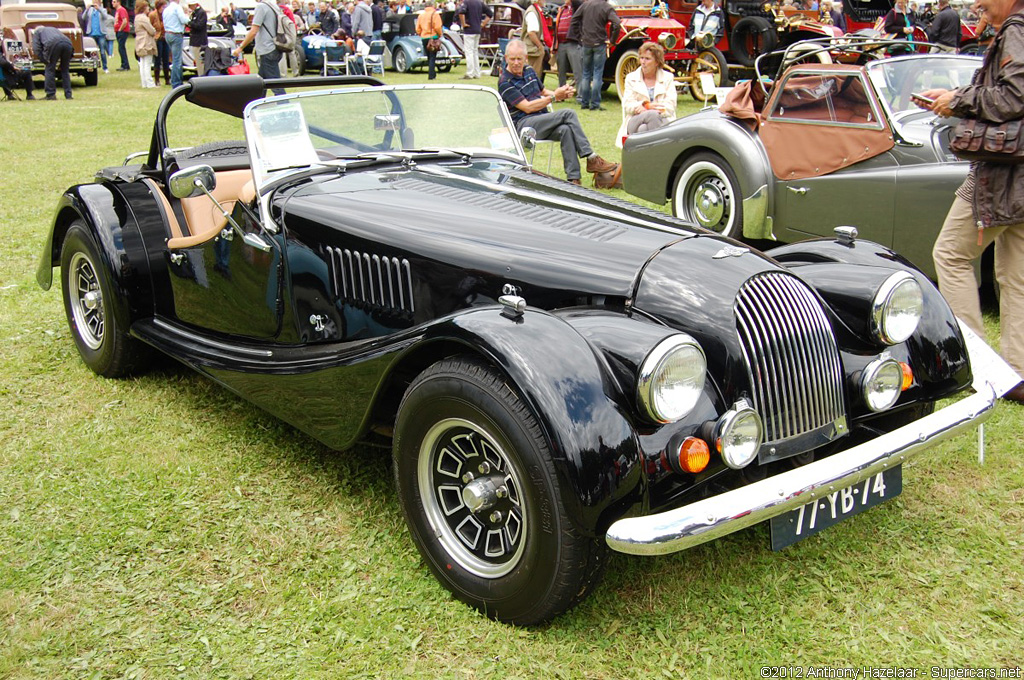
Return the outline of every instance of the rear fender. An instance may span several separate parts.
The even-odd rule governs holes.
[[[115,291],[115,312],[126,328],[141,315],[152,315],[152,289],[149,277],[149,266],[138,224],[123,195],[106,182],[73,186],[64,193],[59,200],[53,225],[47,236],[36,275],[37,283],[45,290],[49,290],[53,282],[53,268],[59,266],[64,239],[71,224],[80,219],[92,234],[99,248],[100,263],[106,270]]]
[[[515,390],[536,418],[548,442],[563,486],[573,492],[565,501],[578,528],[589,535],[600,536],[609,524],[643,499],[645,484],[639,441],[617,385],[601,352],[589,343],[569,322],[545,312],[531,309],[518,319],[507,318],[494,306],[455,316],[429,329],[419,347],[412,348],[392,368],[401,374],[403,364],[422,365],[424,353],[433,354],[432,346],[444,347],[443,355],[457,351],[480,356],[507,375],[510,388]]]
[[[738,180],[743,200],[743,237],[755,239],[773,239],[771,214],[774,210],[774,185],[769,161],[756,134],[741,124],[715,112],[696,114],[703,117],[699,126],[689,122],[670,124],[654,132],[627,136],[622,157],[624,187],[627,192],[660,205],[671,199],[677,174],[695,153],[710,152],[719,155],[730,165]]]

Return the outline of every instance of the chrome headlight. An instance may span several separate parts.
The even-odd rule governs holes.
[[[653,420],[660,423],[674,422],[686,416],[694,407],[703,390],[706,373],[706,358],[699,344],[687,334],[675,334],[659,342],[643,361],[639,371],[637,389],[637,398],[642,411]]]
[[[745,400],[740,400],[716,423],[714,441],[715,447],[725,463],[731,468],[740,469],[750,464],[758,454],[763,438],[763,425],[759,414],[751,408]]]
[[[923,295],[919,284],[908,272],[897,272],[886,279],[876,293],[872,305],[872,329],[877,339],[888,345],[893,345],[901,343],[908,339],[916,329],[923,312]]]
[[[875,412],[883,411],[894,405],[901,393],[903,380],[903,370],[899,363],[890,357],[882,357],[871,362],[863,371],[861,381],[862,394],[868,407]]]

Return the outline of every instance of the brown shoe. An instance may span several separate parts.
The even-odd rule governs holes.
[[[587,173],[610,172],[614,172],[618,165],[619,164],[609,162],[595,154],[587,159]]]
[[[1001,397],[1004,399],[1024,405],[1024,382],[1021,382]]]
[[[568,182],[575,185],[580,186],[582,185],[580,179],[569,179]]]

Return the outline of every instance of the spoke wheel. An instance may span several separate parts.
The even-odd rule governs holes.
[[[137,371],[148,363],[149,352],[146,346],[128,335],[126,313],[121,311],[124,302],[114,298],[114,290],[93,237],[83,223],[75,222],[69,229],[64,240],[61,253],[61,271],[62,293],[67,320],[78,351],[86,365],[97,374],[109,377],[120,377]]]
[[[732,238],[740,238],[742,234],[742,206],[738,180],[726,161],[717,155],[708,153],[697,153],[678,172],[673,194],[672,206],[674,215],[704,228]]]
[[[616,65],[615,72],[615,83],[618,97],[621,101],[625,88],[625,80],[627,75],[640,67],[639,50],[629,50],[621,55]]]
[[[700,74],[711,74],[715,87],[720,87],[728,82],[728,67],[724,55],[718,50],[712,47],[700,51],[695,59],[691,61],[689,70],[690,88],[691,96],[696,100],[705,102],[715,94],[713,91],[705,93]]]
[[[520,625],[542,623],[571,607],[588,594],[600,579],[606,549],[600,539],[581,535],[568,515],[563,486],[556,472],[549,447],[539,425],[507,380],[492,368],[471,358],[452,358],[434,364],[414,380],[404,396],[395,425],[394,466],[399,499],[414,542],[434,576],[458,598],[496,619]]]

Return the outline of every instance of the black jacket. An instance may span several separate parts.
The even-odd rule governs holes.
[[[192,13],[188,24],[189,30],[189,45],[193,47],[200,47],[208,45],[208,39],[207,12],[199,5]]]
[[[613,44],[616,42],[621,24],[618,16],[611,4],[605,0],[588,0],[574,11],[569,31],[569,35],[578,35],[582,45],[591,47],[605,44],[608,39],[607,26],[611,24],[611,39]]]
[[[958,47],[961,34],[961,26],[959,16],[951,7],[947,6],[936,15],[928,29],[927,34],[930,42],[954,48]]]

